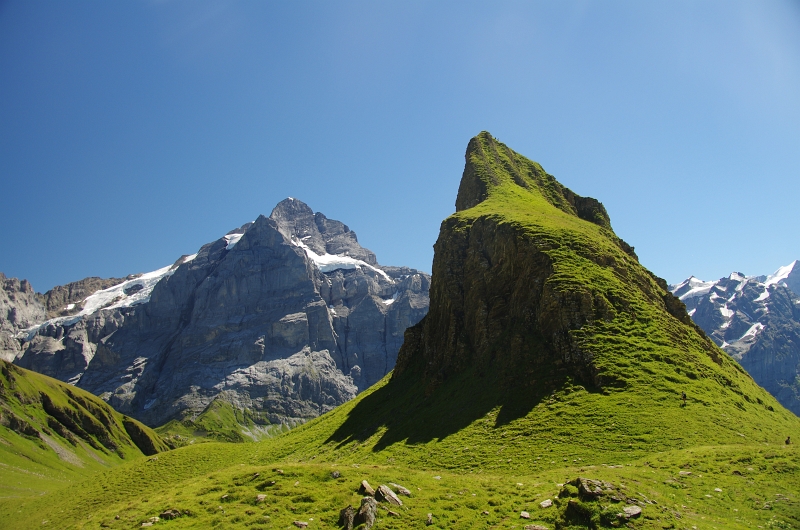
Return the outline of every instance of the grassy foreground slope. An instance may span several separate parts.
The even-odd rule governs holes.
[[[636,528],[800,528],[800,451],[784,439],[800,440],[800,420],[781,406],[697,329],[663,283],[640,265],[632,249],[614,234],[602,204],[574,194],[529,160],[483,133],[471,140],[455,214],[444,221],[435,250],[430,314],[408,332],[394,374],[338,409],[274,439],[252,444],[199,444],[117,466],[70,488],[69,496],[54,494],[14,506],[0,505],[0,519],[23,529],[52,524],[66,528],[133,528],[173,508],[181,516],[155,522],[153,526],[177,528],[296,528],[295,521],[311,528],[336,528],[340,508],[360,504],[359,483],[366,478],[373,486],[397,482],[412,491],[400,507],[381,504],[376,528],[420,528],[431,513],[433,528],[520,528],[536,524],[549,529],[626,526]],[[591,499],[572,484],[579,477],[602,481],[604,492]],[[623,508],[639,507],[642,513],[626,520]]]
[[[118,413],[96,396],[43,375],[31,372],[0,359],[0,502],[12,504],[22,499],[46,494],[61,487],[80,481],[96,472],[135,458],[153,454],[168,449],[153,431],[139,422]]]

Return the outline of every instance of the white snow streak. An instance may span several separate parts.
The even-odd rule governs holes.
[[[365,267],[372,270],[381,275],[388,281],[392,281],[388,274],[381,270],[360,260],[344,255],[332,255],[327,253],[320,255],[316,253],[300,240],[293,238],[292,242],[303,249],[307,255],[317,266],[321,272],[331,272],[340,269],[358,269]]]
[[[769,287],[768,286],[776,284],[787,279],[794,269],[798,262],[797,260],[788,265],[780,268],[767,278],[765,282],[765,286]]]
[[[673,292],[675,292],[687,285],[690,287],[690,290],[680,296],[679,299],[683,301],[687,299],[707,294],[718,282],[716,281],[710,281],[706,282],[698,279],[693,276],[691,277],[677,286]]]
[[[245,234],[229,234],[224,236],[224,238],[227,244],[226,250],[231,250],[241,238]]]

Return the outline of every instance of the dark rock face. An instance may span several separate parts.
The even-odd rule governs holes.
[[[20,345],[17,336],[21,331],[43,321],[45,317],[45,309],[28,281],[15,278],[8,278],[0,272],[0,359],[11,362],[21,351]]]
[[[776,397],[781,404],[800,416],[800,296],[792,288],[800,279],[800,267],[795,262],[769,276],[749,277],[737,272],[716,281],[705,282],[692,277],[671,289],[685,304],[691,318],[718,345],[739,362],[756,382]]]
[[[126,296],[140,298],[137,304],[115,307],[114,303],[90,314],[56,320],[41,327],[25,345],[25,353],[17,361],[20,365],[71,382],[104,398],[116,409],[153,426],[203,409],[220,393],[237,407],[255,410],[271,422],[292,424],[312,418],[352,398],[355,394],[378,381],[394,367],[405,329],[419,321],[427,311],[430,276],[410,268],[378,266],[374,254],[358,244],[356,236],[346,225],[314,212],[300,201],[290,199],[280,202],[270,217],[262,216],[177,262],[169,270],[163,269],[153,287],[134,287],[146,283],[153,272],[119,285],[116,305]]]

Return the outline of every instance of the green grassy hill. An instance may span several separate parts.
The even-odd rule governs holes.
[[[196,417],[189,416],[179,420],[173,420],[155,429],[162,438],[173,447],[180,447],[199,442],[218,441],[238,443],[256,441],[273,436],[289,430],[288,426],[281,424],[270,424],[266,418],[259,417],[253,411],[243,410],[225,399],[223,393],[215,399]]]
[[[178,518],[154,522],[154,526],[177,528],[297,528],[296,521],[312,528],[336,528],[340,509],[360,503],[359,483],[401,484],[412,492],[399,507],[381,502],[376,528],[421,528],[431,513],[431,528],[605,528],[800,528],[800,451],[784,439],[800,440],[800,420],[781,406],[696,328],[663,282],[640,265],[632,248],[613,234],[608,215],[600,202],[574,194],[536,165],[483,132],[470,142],[455,214],[444,221],[436,244],[429,316],[408,332],[394,373],[346,405],[274,439],[250,444],[196,444],[159,455],[157,460],[139,459],[99,473],[70,489],[70,496],[50,495],[14,504],[0,503],[0,519],[25,529],[51,524],[66,528],[133,528],[173,509]]]
[[[0,498],[5,502],[41,495],[82,480],[96,472],[145,455],[153,455],[168,448],[153,431],[139,422],[118,413],[97,397],[48,377],[18,367],[0,360]]]

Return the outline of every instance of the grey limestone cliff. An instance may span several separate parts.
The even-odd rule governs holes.
[[[101,396],[118,410],[154,426],[201,411],[220,394],[240,408],[249,408],[273,423],[297,423],[316,416],[348,400],[383,377],[394,367],[405,329],[419,321],[427,311],[430,276],[410,268],[379,266],[373,253],[359,245],[355,234],[346,225],[314,212],[298,199],[287,199],[278,204],[269,217],[262,216],[163,269],[127,280],[83,300],[81,313],[49,321],[29,336],[15,362],[20,365],[72,383]]]
[[[0,359],[11,361],[20,353],[20,345],[17,338],[21,331],[45,319],[45,308],[28,281],[15,278],[8,278],[0,272]]]

